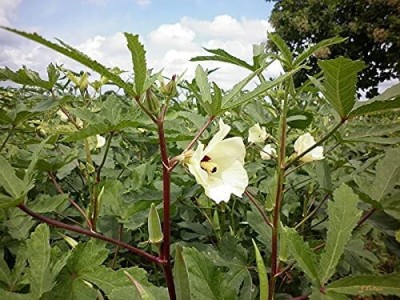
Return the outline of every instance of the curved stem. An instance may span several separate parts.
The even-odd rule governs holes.
[[[93,231],[82,228],[78,226],[66,224],[62,222],[52,219],[37,213],[28,208],[25,204],[22,203],[18,205],[20,209],[32,217],[50,225],[70,231],[78,233],[95,238],[105,241],[112,244],[117,245],[145,258],[151,262],[162,265],[166,264],[165,260],[159,257],[154,256],[142,250],[120,241],[102,235]]]
[[[260,213],[265,223],[272,228],[273,228],[273,226],[271,222],[270,222],[265,214],[264,210],[260,206],[257,202],[257,201],[246,188],[245,193],[246,195],[254,206],[255,206]]]
[[[316,213],[325,202],[328,198],[330,194],[327,194],[314,210],[309,214],[294,227],[296,229],[297,229],[303,224]]]

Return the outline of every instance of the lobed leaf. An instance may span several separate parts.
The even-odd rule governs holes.
[[[360,71],[366,66],[362,61],[353,61],[344,57],[340,57],[335,59],[320,61],[318,63],[324,74],[325,79],[324,82],[324,94],[328,101],[338,113],[341,118],[346,118],[354,106],[355,102],[357,74]]]
[[[297,233],[295,229],[291,228],[285,228],[287,234],[289,250],[292,255],[296,261],[301,270],[303,270],[312,281],[319,284],[319,273],[317,267],[317,259],[315,254],[311,248],[309,247],[308,243],[304,242],[301,236]]]
[[[326,282],[331,278],[335,271],[340,258],[342,255],[346,245],[350,239],[352,231],[361,215],[361,211],[356,207],[359,199],[357,195],[353,192],[351,188],[344,184],[334,191],[334,201],[328,203],[328,213],[329,217],[327,239],[325,248],[323,254],[322,252],[319,268],[319,278],[322,284]]]

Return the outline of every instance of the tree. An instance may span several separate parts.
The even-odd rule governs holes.
[[[300,52],[311,43],[316,43],[327,38],[335,36],[347,37],[348,39],[343,43],[320,50],[311,61],[313,68],[311,72],[315,74],[320,71],[316,62],[317,58],[332,58],[341,55],[354,59],[361,59],[368,65],[359,75],[358,88],[367,91],[367,97],[377,95],[377,84],[398,77],[400,69],[399,63],[400,43],[400,0],[305,0],[301,1],[295,0],[275,0],[275,4],[270,20],[277,33],[288,43],[292,50]],[[298,84],[306,79],[304,72],[296,78]],[[269,2],[273,0],[265,0]]]

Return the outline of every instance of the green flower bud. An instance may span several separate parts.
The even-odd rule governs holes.
[[[160,108],[160,104],[159,100],[155,94],[153,93],[151,89],[148,89],[146,92],[143,102],[143,106],[147,108],[150,113],[156,114],[158,113]]]
[[[152,203],[151,206],[148,219],[149,242],[153,244],[160,244],[163,240],[164,237],[162,231],[159,216],[154,203]]]
[[[171,98],[176,95],[177,91],[176,86],[176,75],[173,75],[171,80],[169,81],[167,85],[165,85],[162,81],[161,84],[160,89],[161,93],[165,95],[166,97]]]

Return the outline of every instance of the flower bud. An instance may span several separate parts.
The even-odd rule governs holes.
[[[171,80],[169,81],[167,85],[165,85],[162,81],[161,83],[160,90],[162,94],[169,98],[171,98],[175,95],[177,91],[176,86],[176,75],[173,75]]]
[[[158,97],[154,94],[150,88],[146,91],[145,96],[143,101],[143,105],[150,113],[157,114],[159,111],[160,107],[160,103]]]
[[[148,224],[149,242],[152,244],[160,244],[163,240],[163,236],[164,238],[162,231],[159,216],[154,203],[151,204],[149,215],[148,218]]]

